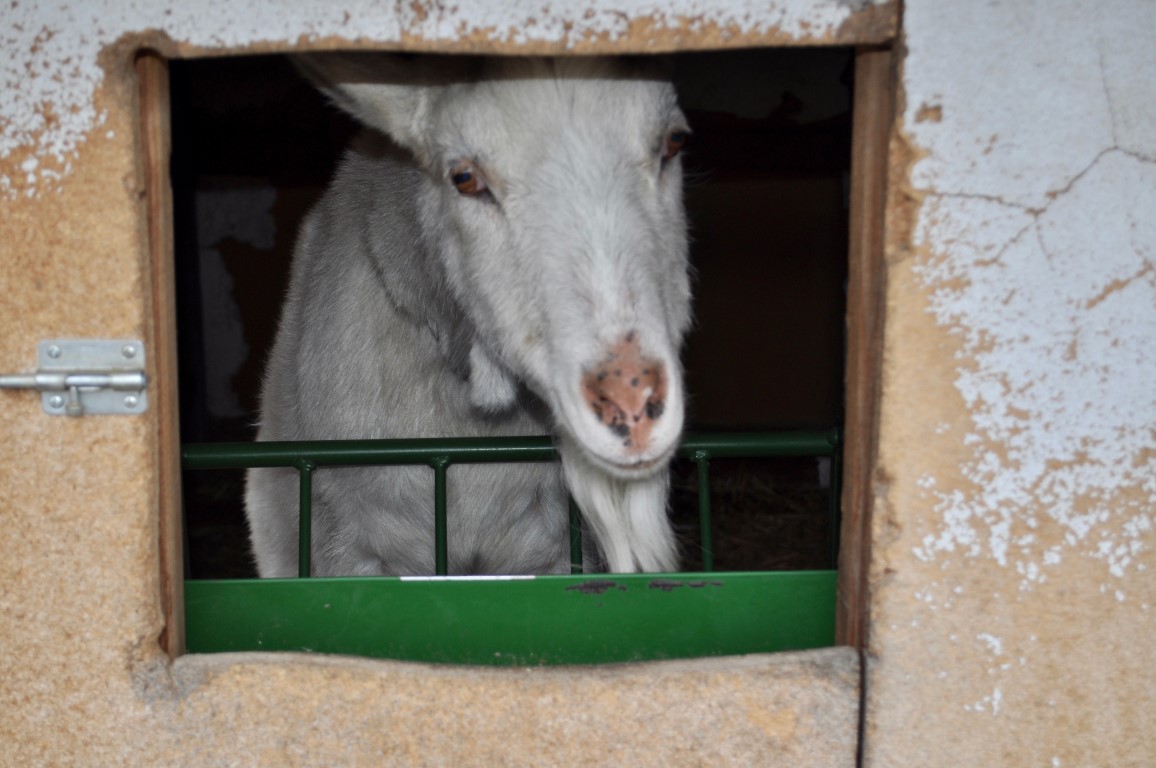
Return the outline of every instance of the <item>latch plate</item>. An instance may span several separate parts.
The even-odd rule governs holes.
[[[42,372],[94,373],[99,374],[140,373],[140,389],[134,389],[130,379],[128,387],[114,385],[99,387],[77,387],[82,414],[101,414],[124,415],[142,413],[147,410],[148,400],[144,385],[145,346],[138,340],[127,340],[82,339],[78,340],[52,340],[40,342],[38,346],[39,368]],[[62,392],[42,392],[42,406],[45,412],[56,415],[69,413],[70,393],[66,390]]]
[[[40,391],[44,412],[53,415],[126,415],[144,413],[148,406],[145,372],[145,347],[139,339],[61,339],[43,341],[38,344],[38,369],[36,373],[0,376],[0,388],[34,388]]]

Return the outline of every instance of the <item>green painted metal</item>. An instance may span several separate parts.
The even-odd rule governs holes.
[[[188,581],[185,594],[188,650],[200,653],[256,650],[337,653],[412,661],[503,666],[607,663],[783,651],[834,645],[835,571],[806,572],[646,575],[547,576],[526,578],[384,578]]]
[[[333,466],[428,464],[435,471],[435,515],[434,526],[436,574],[447,575],[446,506],[446,471],[453,463],[474,463],[552,461],[558,457],[550,437],[397,439],[381,440],[226,443],[184,445],[182,453],[184,469],[213,469],[263,467],[296,467],[300,476],[299,553],[299,577],[310,577],[312,471],[320,467]],[[838,462],[840,446],[839,430],[731,433],[701,433],[686,435],[677,455],[692,459],[697,463],[700,524],[704,571],[713,571],[709,476],[708,466],[710,458],[808,456],[830,455]],[[572,526],[571,547],[572,562],[580,562],[580,531]],[[831,550],[837,553],[834,532],[839,500],[833,492]]]
[[[445,457],[439,456],[430,462],[434,470],[435,478],[434,504],[435,510],[435,575],[444,576],[448,574],[447,505],[447,471],[450,461]],[[306,531],[302,530],[300,535],[304,536]]]
[[[450,463],[493,463],[555,460],[557,455],[549,436],[493,438],[433,438],[405,439],[187,444],[182,449],[183,469],[218,469],[260,467],[301,467],[304,462],[313,467],[418,464],[429,464],[432,457],[443,457]],[[731,433],[699,433],[687,435],[678,451],[679,457],[692,458],[700,451],[709,458],[834,455],[839,445],[839,430]]]
[[[446,578],[446,489],[448,467],[456,463],[551,461],[558,457],[549,437],[237,443],[183,446],[184,469],[292,467],[300,477],[300,578],[279,580],[189,581],[185,583],[187,645],[190,651],[302,650],[432,662],[507,665],[603,663],[776,651],[830,646],[834,640],[835,571],[581,576],[582,548],[578,510],[571,500],[571,575],[524,578]],[[425,464],[435,471],[435,545],[437,578],[309,578],[312,473],[323,466]],[[709,467],[710,458],[797,456],[832,456],[832,480],[838,483],[840,442],[838,431],[688,435],[678,453],[697,462],[704,570],[713,570],[710,510]]]
[[[302,462],[298,465],[299,475],[299,535],[298,540],[299,556],[298,577],[307,578],[311,577],[311,536],[307,533],[311,531],[312,501],[312,477],[313,465],[308,462]]]
[[[262,467],[298,467],[304,461],[316,466],[417,465],[428,464],[433,456],[443,457],[451,463],[493,463],[555,460],[557,456],[550,437],[528,437],[480,438],[428,438],[404,439],[186,444],[182,450],[183,468],[188,469],[216,469]]]
[[[836,429],[829,430],[733,433],[693,433],[686,436],[678,452],[681,457],[692,458],[700,451],[710,458],[775,457],[802,456],[831,456],[840,449],[840,432]]]

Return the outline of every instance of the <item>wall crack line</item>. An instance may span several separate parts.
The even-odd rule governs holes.
[[[1025,212],[1037,218],[1046,213],[1052,202],[1065,195],[1107,155],[1114,152],[1148,163],[1155,162],[1114,145],[1103,149],[1081,170],[1070,178],[1063,186],[1048,190],[1044,193],[1048,200],[1043,206],[1034,206],[1008,200],[1000,196],[983,193],[955,191],[940,191],[928,189],[919,189],[913,190],[925,198],[972,200],[989,202],[1008,208]]]
[[[1007,200],[999,196],[982,193],[962,192],[944,192],[933,190],[917,190],[923,197],[930,198],[975,200],[993,203],[1005,207],[1030,213],[1035,213],[1036,209],[1024,204]]]
[[[1049,190],[1045,194],[1048,198],[1048,203],[1042,208],[1036,210],[1037,215],[1042,214],[1050,207],[1051,203],[1070,192],[1074,185],[1081,180],[1107,155],[1113,152],[1120,152],[1120,148],[1114,145],[1101,150],[1085,168],[1073,176],[1063,187],[1053,190]]]
[[[1098,61],[1101,83],[1106,101],[1108,106],[1108,112],[1110,120],[1112,133],[1112,143],[1114,147],[1118,147],[1120,143],[1117,131],[1117,119],[1116,108],[1107,79],[1102,42],[1097,42]]]

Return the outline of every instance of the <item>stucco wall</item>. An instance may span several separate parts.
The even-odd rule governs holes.
[[[865,755],[870,765],[1156,765],[1148,720],[1156,697],[1156,655],[1151,644],[1156,493],[1156,269],[1156,132],[1156,10],[1147,2],[946,3],[907,2],[899,51],[901,111],[894,139],[888,209],[884,362],[872,556]],[[352,660],[164,656],[155,641],[161,629],[157,527],[157,418],[46,418],[35,395],[0,392],[0,716],[1,764],[354,764],[391,756],[418,762],[526,763],[850,765],[854,761],[859,665],[852,650],[598,670],[464,671]],[[132,51],[144,43],[173,55],[355,43],[463,50],[662,50],[690,46],[819,42],[887,32],[888,10],[835,0],[656,3],[616,0],[551,11],[529,2],[376,5],[369,3],[155,3],[146,8],[109,2],[8,5],[0,14],[0,371],[32,370],[35,342],[43,338],[149,336],[152,316]]]
[[[1156,495],[1156,93],[1156,5],[1143,2],[909,3],[904,15],[901,134],[895,141],[898,167],[889,210],[888,281],[885,377],[874,537],[866,747],[870,765],[1142,766],[1156,764],[1151,714],[1156,704],[1153,523]]]

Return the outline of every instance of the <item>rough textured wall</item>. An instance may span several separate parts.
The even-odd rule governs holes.
[[[1156,318],[1153,145],[1156,17],[1146,2],[953,3],[913,0],[906,4],[901,117],[889,211],[885,373],[873,559],[866,757],[872,765],[1156,765],[1149,722],[1156,692],[1152,645],[1154,463]],[[848,651],[585,672],[470,673],[355,661],[190,656],[172,665],[160,652],[153,419],[45,418],[32,394],[0,394],[0,738],[6,745],[0,764],[333,764],[389,755],[494,762],[500,751],[540,762],[580,755],[667,765],[705,761],[828,766],[853,760],[855,659]],[[433,4],[313,3],[152,3],[146,8],[109,2],[8,4],[0,17],[0,370],[30,370],[36,340],[58,336],[147,336],[150,320],[131,50],[144,42],[175,55],[359,42],[463,50],[667,50],[681,46],[819,42],[877,23],[873,8],[842,2],[591,2],[577,10],[550,12],[531,2],[461,3],[446,11]],[[691,723],[702,715],[726,744],[696,741]],[[499,711],[493,723],[478,716],[478,701]],[[442,740],[428,724],[453,729]]]
[[[779,0],[769,3],[756,0],[686,0],[674,3],[651,0],[591,0],[578,7],[555,7],[532,0],[471,0],[450,4],[421,0],[383,3],[366,0],[319,3],[308,0],[238,2],[217,6],[201,2],[128,4],[112,0],[62,2],[14,4],[3,10],[0,44],[10,55],[0,58],[0,107],[6,119],[0,126],[0,190],[34,195],[37,188],[52,188],[74,169],[77,149],[110,119],[109,107],[99,104],[99,93],[108,87],[106,68],[130,48],[147,45],[171,55],[219,55],[223,53],[308,48],[370,46],[463,52],[561,53],[610,51],[641,52],[780,44],[792,45],[888,39],[895,26],[895,4],[881,0]],[[119,50],[108,50],[115,41],[123,43]]]
[[[905,4],[900,160],[889,215],[885,383],[873,555],[867,756],[869,765],[1145,766],[1156,764],[1151,715],[1156,706],[1154,509],[1156,500],[1156,6],[1147,2],[944,3],[916,0]]]
[[[859,666],[856,652],[837,648],[815,653],[608,668],[506,671],[443,669],[362,660],[259,656],[166,657],[156,642],[161,629],[157,450],[161,421],[155,409],[144,418],[45,417],[34,393],[0,392],[0,719],[1,765],[313,765],[399,763],[489,765],[592,763],[614,765],[774,764],[823,767],[853,764],[857,739]],[[361,44],[462,51],[654,51],[680,48],[886,39],[893,27],[895,5],[819,0],[765,2],[602,0],[552,9],[535,2],[392,3],[346,2],[159,2],[140,4],[98,0],[88,2],[8,3],[0,16],[0,371],[31,371],[37,341],[51,337],[153,337],[153,315],[133,52],[145,45],[175,56]]]

